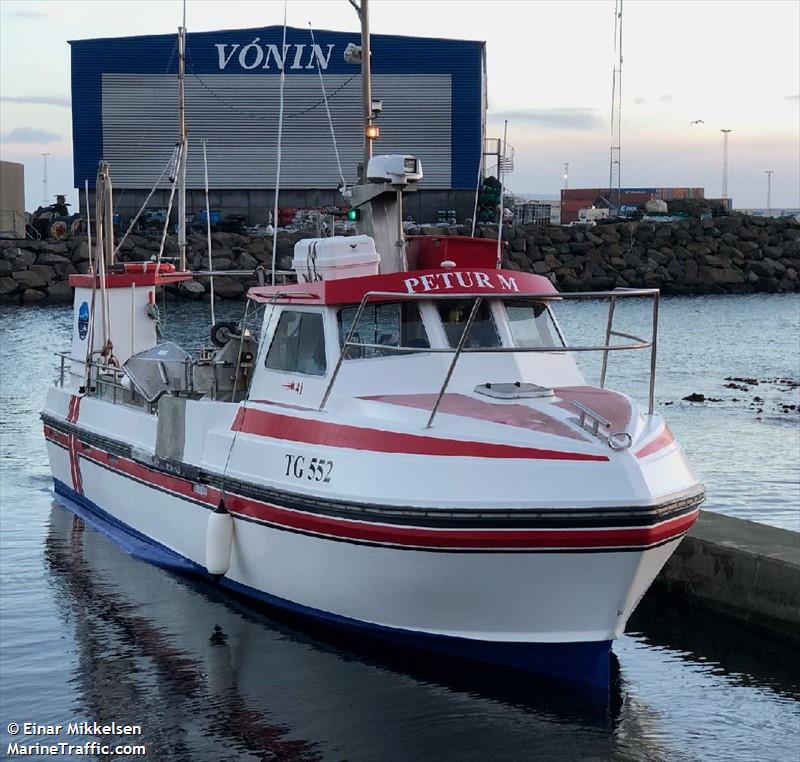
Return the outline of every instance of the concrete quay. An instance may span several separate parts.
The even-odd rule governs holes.
[[[737,620],[761,631],[797,642],[800,638],[800,533],[707,511],[703,511],[694,527],[683,540],[654,583],[656,590],[672,597]]]

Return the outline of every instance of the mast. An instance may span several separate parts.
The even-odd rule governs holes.
[[[185,5],[183,26],[179,27],[178,44],[178,68],[179,96],[178,100],[179,120],[179,145],[180,145],[178,170],[179,174],[178,227],[178,242],[180,254],[180,270],[186,270],[186,168],[188,144],[187,140],[185,114]]]
[[[373,116],[372,109],[371,76],[370,34],[369,27],[368,0],[361,0],[359,12],[361,25],[362,69],[362,103],[364,123],[363,170],[363,181],[367,182],[367,168],[369,161],[372,157],[372,122]]]

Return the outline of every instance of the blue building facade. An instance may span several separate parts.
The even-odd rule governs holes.
[[[360,66],[346,63],[343,55],[348,43],[360,44],[360,34],[315,29],[313,43],[309,29],[287,28],[285,52],[281,50],[282,26],[186,34],[186,105],[190,147],[186,186],[191,190],[202,190],[202,141],[207,143],[211,188],[229,201],[230,210],[244,211],[243,207],[261,206],[274,187],[280,72],[285,69],[281,186],[296,202],[328,199],[344,177],[350,184],[356,180],[362,137]],[[132,201],[153,187],[177,140],[177,42],[175,34],[71,41],[72,107],[75,186],[94,185],[99,159],[110,161],[115,188],[129,190]],[[383,100],[383,110],[377,120],[382,136],[374,145],[374,153],[413,153],[421,158],[425,177],[419,190],[455,200],[441,192],[474,190],[481,156],[486,104],[485,49],[484,42],[372,34],[373,95]],[[335,149],[325,109],[320,73],[327,93],[336,142]]]

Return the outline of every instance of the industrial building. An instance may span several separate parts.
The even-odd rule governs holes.
[[[5,161],[0,161],[0,238],[24,238],[26,225],[24,182],[24,166],[18,163]]]
[[[359,65],[345,62],[344,52],[349,43],[360,45],[360,34],[315,29],[313,43],[309,29],[287,28],[285,54],[281,56],[282,26],[187,34],[185,91],[189,146],[187,177],[187,214],[205,209],[202,142],[206,140],[212,208],[223,215],[241,214],[252,224],[266,222],[274,199],[281,69],[286,71],[279,206],[313,208],[343,203],[337,191],[341,179],[318,71],[327,93],[342,172],[348,184],[356,183],[363,150],[362,92]],[[425,176],[416,194],[409,194],[405,211],[419,221],[435,219],[438,209],[455,209],[459,220],[471,216],[486,113],[485,42],[373,34],[371,38],[373,99],[382,101],[376,120],[381,136],[374,144],[374,154],[407,153],[420,157]],[[168,162],[178,137],[178,96],[176,35],[156,35],[71,41],[71,55],[74,180],[83,204],[84,181],[93,187],[100,158],[110,162],[116,210],[124,218],[134,215]],[[169,184],[165,178],[149,206],[167,207]]]
[[[665,201],[692,199],[697,200],[704,198],[705,192],[703,187],[667,188],[654,188],[621,188],[619,192],[619,202],[620,210],[623,214],[636,208],[652,199],[659,199]],[[609,195],[609,188],[578,189],[561,189],[561,224],[567,224],[578,220],[578,214],[579,210],[596,206],[608,206]],[[614,192],[615,203],[617,196],[617,188]]]

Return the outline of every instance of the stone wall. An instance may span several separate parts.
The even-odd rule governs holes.
[[[691,217],[679,222],[625,222],[586,227],[504,226],[504,239],[509,242],[504,267],[546,275],[563,291],[583,291],[627,287],[657,287],[667,294],[771,293],[800,291],[800,222],[794,218],[761,218],[735,214],[707,220]],[[67,281],[68,274],[88,270],[88,246],[84,238],[61,241],[0,240],[0,304],[68,303],[72,297]],[[214,270],[254,271],[259,265],[270,270],[273,239],[215,232],[212,236],[212,259]],[[159,239],[131,235],[122,245],[119,258],[124,261],[149,260],[158,253]],[[215,293],[221,298],[240,298],[255,281],[254,276],[215,276]],[[290,269],[294,244],[311,233],[281,232],[278,236],[277,269]],[[208,269],[206,236],[193,235],[189,237],[188,263],[192,270]],[[195,281],[170,288],[176,295],[200,299],[207,293],[208,277],[199,275]],[[408,232],[444,235],[469,234],[465,226],[419,228]],[[175,257],[178,252],[175,236],[167,237],[164,256]],[[479,226],[476,235],[496,239],[496,226]]]
[[[706,294],[798,291],[800,266],[800,222],[794,218],[763,218],[734,214],[730,216],[704,220],[691,218],[678,222],[629,222],[588,227],[505,227],[509,248],[507,267],[547,275],[563,291],[601,290],[617,287],[656,287],[668,294]],[[481,236],[496,237],[494,229],[481,231]]]

